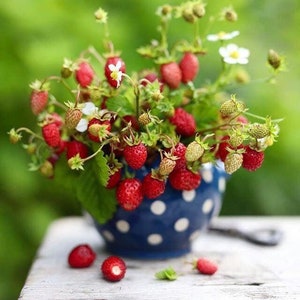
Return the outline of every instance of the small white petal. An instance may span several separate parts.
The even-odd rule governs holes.
[[[119,71],[121,67],[121,62],[119,59],[116,65],[116,69]]]
[[[88,121],[85,119],[81,119],[77,125],[76,128],[77,131],[81,132],[85,132],[87,130],[88,126]]]
[[[116,71],[116,66],[113,64],[109,64],[109,66],[108,67],[111,72]]]
[[[244,48],[239,48],[239,51],[238,49],[240,56],[245,57],[249,57],[250,53],[250,51],[248,49]]]
[[[82,108],[82,113],[88,116],[94,114],[96,111],[97,113],[97,108],[93,102],[86,102],[83,109]]]

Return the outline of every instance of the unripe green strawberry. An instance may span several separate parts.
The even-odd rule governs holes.
[[[242,165],[243,161],[243,155],[240,153],[231,152],[226,156],[224,164],[225,170],[228,174],[231,174],[238,170]]]
[[[226,101],[221,105],[220,109],[220,113],[223,115],[221,116],[229,116],[236,112],[237,112],[237,106],[235,101],[231,99]]]
[[[251,124],[249,127],[248,133],[253,137],[257,139],[260,139],[265,137],[269,135],[270,131],[267,125],[266,124],[254,123],[255,124]]]
[[[82,114],[81,110],[80,110],[76,108],[69,108],[66,113],[65,118],[65,124],[68,129],[74,129],[77,125],[81,119],[82,118]]]
[[[244,108],[245,108],[243,103],[239,101],[235,100],[235,99],[233,96],[232,98],[226,101],[221,105],[220,109],[220,113],[221,113],[223,117],[227,117],[232,115],[233,114],[237,112],[240,112],[244,110]]]
[[[185,156],[186,161],[191,162],[197,161],[204,153],[204,149],[197,141],[193,141],[187,146]]]
[[[243,143],[244,139],[244,137],[242,133],[237,131],[234,131],[230,133],[230,136],[228,141],[229,145],[233,148],[237,148],[238,147]]]
[[[176,160],[169,157],[164,157],[161,161],[159,165],[158,172],[161,176],[166,176],[170,174],[174,169],[176,165]]]
[[[138,120],[140,124],[145,126],[146,125],[150,123],[151,122],[151,118],[150,118],[148,113],[144,112],[146,113],[142,113],[139,117]]]
[[[54,174],[54,169],[53,165],[50,161],[46,160],[45,160],[43,164],[41,165],[39,170],[43,176],[47,177],[48,178],[52,178]]]

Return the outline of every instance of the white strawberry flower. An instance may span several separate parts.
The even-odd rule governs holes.
[[[120,60],[115,64],[117,65],[111,64],[110,63],[108,67],[111,72],[110,76],[113,80],[117,81],[117,87],[121,86],[120,85],[121,80],[123,75],[122,71],[120,71],[122,65]]]
[[[92,115],[98,113],[98,109],[93,102],[86,102],[81,110],[84,115],[87,116],[87,117]],[[88,126],[88,118],[82,118],[79,122],[76,127],[76,130],[80,132],[84,132],[87,130]]]
[[[235,31],[228,33],[227,33],[223,31],[218,32],[220,33],[214,34],[210,34],[207,36],[207,40],[210,41],[220,41],[229,40],[239,35],[239,31]]]
[[[248,58],[250,54],[250,52],[249,50],[245,48],[239,47],[235,44],[227,44],[229,45],[220,48],[219,50],[219,54],[223,57],[223,61],[226,63],[231,64],[247,64],[248,62]]]

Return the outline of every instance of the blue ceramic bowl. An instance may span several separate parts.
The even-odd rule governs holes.
[[[202,177],[202,181],[199,188],[189,191],[177,191],[167,184],[165,193],[160,197],[154,200],[144,199],[141,205],[135,211],[126,211],[122,208],[118,208],[113,218],[105,224],[96,224],[96,227],[105,241],[107,250],[112,254],[139,259],[160,259],[176,257],[186,254],[191,251],[191,243],[199,234],[203,230],[208,226],[213,216],[218,215],[221,207],[223,194],[225,190],[227,176],[222,167],[214,166],[211,164],[205,164],[201,170]],[[149,170],[141,170],[139,176],[143,175]]]

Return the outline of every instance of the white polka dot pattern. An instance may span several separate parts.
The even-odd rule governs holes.
[[[189,220],[186,218],[182,218],[178,219],[175,223],[174,228],[177,232],[181,232],[186,230],[188,228],[189,224]]]
[[[102,230],[102,235],[103,235],[105,239],[111,242],[113,242],[115,239],[111,232],[107,231],[109,230],[104,230],[103,232]]]
[[[152,234],[148,236],[147,240],[150,245],[160,245],[158,244],[162,243],[163,239],[161,235],[159,234]]]
[[[225,193],[226,183],[226,179],[224,177],[220,177],[218,182],[218,186],[219,192],[223,193],[224,191]]]
[[[130,229],[130,225],[127,221],[123,220],[119,220],[118,222],[117,220],[116,226],[119,231],[123,233],[127,233]]]
[[[187,202],[190,202],[194,200],[196,196],[196,192],[195,190],[192,190],[188,191],[183,191],[182,194],[183,199]]]
[[[203,204],[202,208],[202,212],[205,214],[206,214],[210,213],[213,207],[214,203],[212,199],[206,199]]]
[[[166,204],[164,202],[160,200],[157,200],[153,202],[150,208],[153,214],[157,215],[161,215],[165,212],[166,208]]]
[[[211,169],[204,169],[203,171],[202,169],[201,176],[202,174],[202,179],[207,183],[211,183],[213,180],[213,174]]]
[[[211,218],[219,213],[222,203],[222,194],[225,190],[227,178],[221,167],[207,163],[201,168],[202,182],[198,189],[187,191],[181,191],[175,190],[168,184],[167,184],[165,193],[158,198],[153,200],[144,200],[136,210],[128,212],[121,209],[117,210],[112,220],[108,223],[99,225],[100,231],[106,242],[109,251],[121,255],[127,255],[138,258],[151,257],[153,252],[155,256],[168,258],[169,253],[175,253],[175,255],[181,255],[190,251],[190,243],[197,238],[204,228],[206,228],[210,222]],[[165,255],[159,256],[162,251]]]

